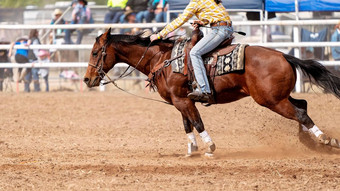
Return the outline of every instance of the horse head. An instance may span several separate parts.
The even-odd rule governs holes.
[[[87,69],[83,79],[87,86],[90,87],[99,86],[101,80],[110,69],[113,68],[116,63],[116,61],[114,49],[108,47],[111,45],[112,34],[111,36],[111,28],[110,28],[103,34],[97,37],[92,49]]]
[[[113,68],[116,63],[120,62],[125,63],[135,68],[145,74],[148,75],[150,71],[150,64],[154,66],[156,65],[156,62],[163,62],[165,58],[170,56],[174,41],[168,39],[159,41],[154,43],[150,42],[149,36],[146,36],[142,33],[135,35],[127,35],[121,34],[111,35],[111,29],[108,29],[105,33],[97,37],[92,49],[86,73],[85,72],[84,81],[88,87],[93,87],[99,85],[101,80],[109,70]],[[168,52],[165,54],[163,53]]]

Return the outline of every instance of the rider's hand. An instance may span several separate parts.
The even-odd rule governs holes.
[[[204,23],[202,21],[198,20],[194,20],[193,24],[192,22],[192,26],[193,26],[195,30],[199,28],[199,27],[204,25]]]
[[[156,34],[152,34],[150,37],[150,41],[153,42],[153,41],[158,39],[158,35]]]
[[[191,24],[195,31],[196,30],[201,26],[195,23],[193,23]]]
[[[203,26],[205,24],[200,20],[194,20],[194,22],[192,23],[197,24]]]

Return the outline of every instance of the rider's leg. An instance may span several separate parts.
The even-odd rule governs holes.
[[[202,56],[203,55],[211,51],[215,48],[222,42],[231,35],[232,31],[229,27],[225,26],[219,26],[217,27],[213,27],[210,32],[203,37],[192,49],[190,52],[190,55],[195,75],[195,77],[200,88],[202,93],[211,93],[210,87],[203,61]]]

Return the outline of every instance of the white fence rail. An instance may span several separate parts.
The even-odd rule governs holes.
[[[69,67],[76,68],[83,68],[88,66],[88,63],[86,62],[55,62],[45,63],[41,63],[37,62],[39,63],[24,63],[20,64],[16,63],[0,63],[0,68],[43,68],[41,67],[48,68],[65,68]],[[128,67],[128,65],[124,63],[118,63],[114,66],[117,67]]]
[[[82,24],[50,25],[0,25],[0,29],[16,30],[20,29],[76,29],[74,28],[83,29],[91,29],[98,28],[96,29],[107,28],[116,28],[120,29],[125,28],[142,28],[163,27],[168,23],[145,23],[123,24],[119,24]],[[271,21],[234,21],[232,26],[256,26],[273,25],[288,26],[288,25],[292,26],[315,25],[334,25],[338,24],[339,20],[337,19],[331,19],[329,20],[287,20],[277,21],[279,20]],[[184,26],[191,26],[187,22]]]
[[[269,42],[267,43],[247,43],[250,45],[268,47],[273,48],[292,47],[290,48],[299,47],[329,47],[340,46],[340,42]],[[15,45],[14,48],[17,49],[52,49],[71,50],[91,50],[93,46],[92,44],[82,44],[78,45],[70,44],[65,44],[63,45],[32,45],[28,46],[22,45]],[[9,49],[11,45],[0,45],[0,49]]]
[[[0,63],[0,68],[43,68],[41,67],[48,68],[65,68],[69,67],[76,68],[84,68],[88,66],[88,63],[86,62],[52,62],[48,63],[25,63],[21,64],[15,63]],[[325,66],[340,66],[340,61],[318,61]],[[119,63],[114,66],[116,67],[127,67],[128,65],[124,63]]]

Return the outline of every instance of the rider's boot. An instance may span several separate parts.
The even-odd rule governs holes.
[[[195,90],[187,95],[188,97],[189,98],[195,101],[197,101],[205,103],[209,101],[211,96],[211,94],[209,93],[204,93],[197,89],[195,89]]]

